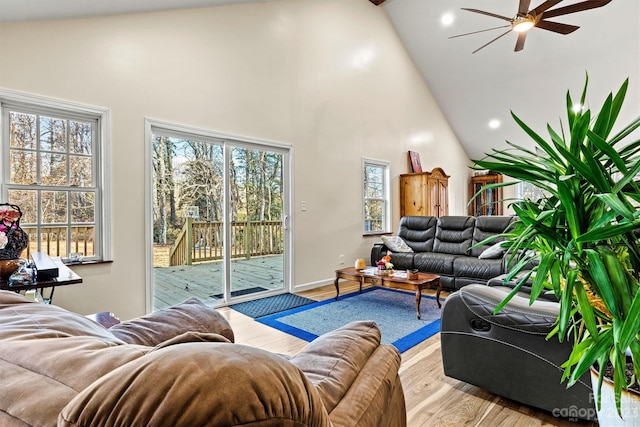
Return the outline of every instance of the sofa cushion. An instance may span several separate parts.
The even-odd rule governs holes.
[[[475,217],[463,216],[450,216],[438,218],[437,223],[436,234],[433,249],[434,252],[457,255],[468,255],[472,243],[475,220]]]
[[[127,346],[102,326],[83,316],[53,305],[37,303],[13,292],[0,291],[0,389],[0,425],[54,425],[58,412],[80,391],[105,374],[147,353],[148,349],[138,346]]]
[[[464,257],[463,256],[455,258],[453,269],[455,277],[466,277],[476,279],[480,279],[484,282],[501,274],[502,273],[503,259],[481,259],[474,257]]]
[[[502,246],[502,242],[498,242],[490,246],[483,251],[478,257],[478,259],[501,259],[506,251],[506,248]]]
[[[436,231],[437,222],[437,218],[432,216],[406,216],[400,219],[397,235],[402,238],[408,246],[412,248],[414,252],[431,252],[433,248]]]
[[[387,248],[393,252],[413,252],[412,248],[408,246],[402,238],[398,236],[381,236],[382,239]]]
[[[477,245],[481,242],[490,237],[504,232],[514,220],[514,217],[510,216],[480,216],[476,218],[471,251],[470,255],[478,257],[487,249],[494,244],[500,242],[504,241],[504,238],[498,237],[483,245]]]
[[[214,332],[220,334],[233,343],[234,337],[233,332],[229,323],[222,315],[215,310],[207,306],[198,299],[194,297],[186,301],[163,310],[156,311],[142,317],[115,325],[108,330],[125,343],[151,346],[155,346],[166,340],[171,339],[186,332],[199,332],[203,333]]]
[[[416,253],[414,256],[414,268],[418,269],[422,272],[426,272],[436,274],[442,274],[453,275],[454,271],[454,260],[459,256],[455,255],[434,252],[430,253],[426,252],[427,253]]]
[[[107,374],[82,391],[65,406],[58,419],[58,427],[82,426],[304,426],[330,426],[328,415],[314,387],[301,371],[277,355],[255,348],[236,344],[199,342],[178,344],[156,350]]]

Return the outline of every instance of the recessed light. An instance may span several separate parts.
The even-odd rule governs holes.
[[[447,27],[451,26],[455,20],[455,17],[453,13],[447,12],[442,15],[440,19],[442,26]]]
[[[488,124],[489,128],[494,129],[498,129],[501,125],[501,124],[500,120],[496,119],[491,119]]]

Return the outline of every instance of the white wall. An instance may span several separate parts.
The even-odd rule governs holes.
[[[113,264],[75,267],[85,284],[56,289],[56,304],[83,313],[110,310],[126,319],[145,311],[145,229],[148,223],[144,207],[144,117],[152,118],[227,133],[293,144],[294,148],[295,286],[329,282],[338,267],[338,255],[344,254],[349,266],[358,256],[368,259],[371,245],[378,238],[362,237],[361,160],[363,156],[392,162],[393,228],[399,219],[398,175],[408,171],[407,150],[419,151],[425,171],[440,165],[450,176],[450,214],[465,214],[470,162],[396,35],[383,10],[364,0],[286,0],[271,2],[112,17],[0,25],[0,38],[3,42],[0,72],[0,87],[109,108],[112,112]],[[307,201],[308,211],[300,212],[300,201]]]

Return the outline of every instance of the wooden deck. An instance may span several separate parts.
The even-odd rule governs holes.
[[[207,304],[218,305],[225,302],[222,297],[213,297],[223,293],[223,266],[221,261],[213,261],[196,264],[168,267],[154,267],[154,310],[162,309],[181,302],[195,296]],[[266,290],[283,289],[283,255],[271,255],[246,259],[231,260],[231,270],[232,292],[259,288]],[[266,292],[259,289],[253,289],[256,292]]]

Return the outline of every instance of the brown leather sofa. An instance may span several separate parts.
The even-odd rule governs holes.
[[[24,426],[366,426],[406,426],[405,396],[398,376],[401,356],[394,347],[380,344],[380,332],[373,322],[355,322],[320,337],[299,354],[288,358],[251,347],[232,343],[235,335],[223,316],[194,299],[177,306],[107,328],[85,317],[55,306],[36,303],[12,292],[0,291],[0,425],[5,427]]]

